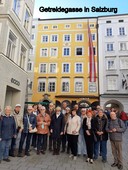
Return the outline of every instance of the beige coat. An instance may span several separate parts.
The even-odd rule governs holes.
[[[66,127],[67,131],[66,129],[67,134],[78,135],[79,135],[79,132],[81,125],[80,117],[77,115],[75,115],[72,119],[70,115],[67,122],[67,126],[66,124],[67,128]],[[76,133],[74,134],[71,132],[76,131]]]
[[[16,126],[16,130],[19,126],[22,130],[23,128],[23,115],[20,114],[22,113],[17,114],[14,112],[13,111],[13,116],[15,120]]]

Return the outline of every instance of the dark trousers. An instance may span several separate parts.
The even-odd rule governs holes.
[[[57,138],[53,138],[53,147],[54,151],[58,151],[59,153],[60,149],[61,141],[61,136]]]
[[[25,154],[26,153],[30,152],[29,151],[30,145],[32,134],[33,133],[26,133],[22,132],[21,135],[19,146],[19,151],[17,152],[22,153],[23,149],[23,145],[26,138]]]
[[[11,143],[9,154],[12,155],[14,154],[14,150],[16,145],[16,138],[13,137]]]
[[[94,142],[93,135],[87,136],[88,135],[83,136],[85,137],[85,141],[87,150],[87,154],[88,158],[93,159],[93,154],[94,150],[93,152],[94,148]]]
[[[62,145],[62,150],[65,151],[67,138],[65,133],[64,136],[63,134],[61,139]]]
[[[49,150],[52,150],[53,148],[53,141],[52,134],[50,134],[49,137]]]
[[[37,150],[40,151],[45,151],[47,147],[47,134],[38,134],[37,145]]]
[[[68,135],[68,142],[69,146],[71,149],[72,154],[75,156],[77,156],[77,149],[78,139],[78,135],[72,135],[68,134],[67,137]]]
[[[103,160],[106,160],[107,158],[107,141],[96,141],[98,142],[94,142],[94,158],[97,159],[99,154],[99,147],[101,147],[101,155]]]
[[[32,145],[35,149],[37,146],[37,134],[35,133],[33,133],[32,138]]]

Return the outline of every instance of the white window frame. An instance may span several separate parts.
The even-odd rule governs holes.
[[[84,64],[81,62],[76,62],[75,65],[75,73],[79,74],[83,73],[84,68]],[[77,72],[76,68],[77,70],[77,64],[81,64],[82,66],[82,71],[80,72],[81,71]]]
[[[74,81],[74,92],[77,93],[84,93],[84,83],[83,78],[75,78]],[[76,90],[76,83],[81,83],[82,85],[82,90]]]
[[[83,56],[84,54],[84,47],[80,46],[78,47],[76,47],[75,50],[75,56]],[[77,48],[82,48],[82,55],[77,55]]]
[[[25,8],[25,16],[24,16],[24,28],[25,28],[25,30],[27,30],[29,32],[30,31],[30,22],[32,21],[30,19],[31,18],[31,15],[29,9],[27,7]],[[29,17],[27,18],[27,20],[26,20],[26,12],[28,13]],[[25,21],[26,21],[26,22]]]
[[[49,35],[44,35],[44,33],[41,37],[41,43],[49,43]],[[48,41],[43,41],[43,37],[46,36],[47,36]]]
[[[49,28],[49,26],[48,25],[44,25],[43,28],[43,30],[48,30]]]
[[[27,71],[29,72],[33,72],[33,62],[31,61],[29,61],[27,65]],[[29,65],[30,63],[31,65],[31,69],[28,69]]]
[[[39,66],[39,73],[42,74],[46,74],[47,72],[48,64],[46,63],[40,63]],[[45,72],[41,72],[41,65],[45,65],[46,67],[45,71],[46,70]]]
[[[63,47],[62,53],[63,52],[62,56],[67,57],[71,56],[71,47]],[[64,55],[64,49],[68,49],[67,48],[69,49],[69,55]]]
[[[34,41],[35,39],[35,33],[32,33],[31,36],[31,40]],[[33,39],[32,37],[33,35]]]
[[[66,29],[70,29],[71,28],[71,24],[65,24],[64,28]]]
[[[69,93],[70,91],[70,78],[62,78],[61,83],[61,92],[64,93]],[[69,86],[67,91],[63,91],[63,83],[68,83]]]
[[[51,47],[50,50],[50,56],[53,57],[58,57],[58,47]],[[56,49],[56,55],[52,55],[52,49]]]
[[[96,33],[92,33],[91,36],[92,34],[92,40],[93,42],[96,41]],[[94,36],[94,40],[93,38]]]
[[[63,42],[71,42],[71,34],[64,34],[63,37]],[[69,36],[70,38],[70,40],[66,41],[68,40],[65,40],[65,36]]]
[[[125,27],[119,27],[119,36],[125,36],[126,35],[126,31]],[[125,30],[122,30],[123,29]]]
[[[112,28],[106,28],[106,36],[109,37],[113,36],[113,32]]]
[[[109,70],[107,71],[111,70],[115,70],[116,68],[116,59],[114,58],[106,58],[106,70]],[[111,61],[109,62],[113,61],[114,63],[114,67],[113,68],[109,68],[109,63],[107,62]]]
[[[121,59],[119,60],[120,62],[120,69],[123,70],[123,69],[126,70],[127,69],[128,71],[128,63],[127,65],[128,62],[128,56],[122,56],[118,59]],[[122,65],[122,61],[121,60],[126,60],[127,62],[125,65]]]
[[[83,28],[83,24],[81,23],[79,23],[75,26],[80,29],[81,28]]]
[[[56,91],[56,84],[57,86],[56,78],[49,78],[48,81],[48,92],[51,93],[55,93]],[[55,83],[55,91],[50,91],[49,88],[49,83]]]
[[[82,33],[77,33],[75,36],[75,41],[78,42],[83,42],[84,40],[84,34]],[[82,40],[80,40],[80,36],[82,35]],[[78,37],[79,35],[79,39]],[[77,40],[77,38],[78,38],[78,39]]]
[[[20,17],[19,16],[21,8],[21,0],[13,0],[13,9],[12,7],[14,14],[15,12],[16,16]],[[15,1],[15,2],[14,3],[14,1]],[[15,5],[15,6],[14,7],[14,5]]]
[[[118,91],[118,76],[107,76],[106,78],[107,78],[107,91]],[[110,88],[110,82],[108,81],[108,79],[110,79],[111,78],[112,81],[114,81],[114,79],[116,80],[116,87]],[[116,79],[115,78],[116,78]],[[111,85],[112,86],[112,85]]]
[[[21,43],[20,54],[20,61],[19,66],[23,69],[25,69],[27,62],[26,64],[27,52],[27,48],[22,44]],[[22,51],[22,47],[24,50],[25,51]]]
[[[52,29],[58,29],[58,25],[52,25]],[[56,26],[56,28],[53,27]]]
[[[57,72],[57,63],[49,63],[49,73],[52,74],[56,74]],[[51,65],[55,65],[55,72],[51,72]]]
[[[54,43],[58,43],[58,38],[59,38],[58,34],[52,34],[51,37],[51,41],[49,42]],[[57,41],[53,41],[53,36],[57,36]]]
[[[62,73],[65,74],[69,74],[70,72],[70,63],[62,63]],[[69,72],[64,72],[64,64],[68,64],[69,66]]]
[[[114,43],[106,43],[106,51],[109,52],[113,52],[114,51]],[[112,50],[110,50],[110,45],[112,45],[113,46]],[[109,46],[108,47],[108,45],[109,45]]]
[[[38,80],[38,91],[39,93],[46,92],[46,79],[45,78],[41,78],[39,79]],[[39,91],[39,83],[45,83],[45,90],[41,91]]]
[[[119,42],[119,50],[122,51],[128,51],[128,41],[124,41],[126,42]],[[122,46],[124,48],[121,49],[121,44],[125,44]]]
[[[48,57],[48,52],[48,48],[44,48],[46,47],[40,49],[40,56],[43,57]],[[43,49],[47,51],[47,54],[46,52],[47,55],[42,55],[42,51]]]

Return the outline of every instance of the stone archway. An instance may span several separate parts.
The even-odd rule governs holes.
[[[120,111],[124,110],[124,106],[123,105],[120,101],[113,99],[108,101],[104,104],[104,109],[107,108],[114,108],[119,110]]]

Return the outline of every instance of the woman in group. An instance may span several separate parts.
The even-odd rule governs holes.
[[[80,117],[77,115],[76,110],[72,110],[71,114],[68,119],[66,126],[67,128],[68,142],[69,146],[71,149],[71,155],[69,156],[71,159],[73,156],[75,161],[77,157],[77,148],[78,140],[79,132],[81,124]]]
[[[83,123],[83,127],[85,140],[86,144],[87,152],[87,158],[86,162],[91,162],[89,163],[93,164],[93,152],[94,148],[93,150],[94,141],[93,124],[92,112],[90,109],[88,112],[87,110],[86,117],[85,119],[84,117]]]

